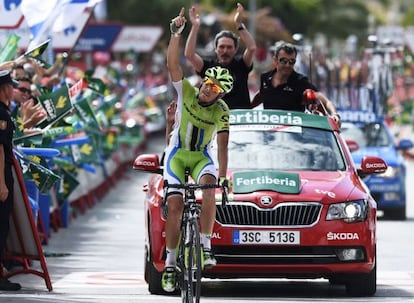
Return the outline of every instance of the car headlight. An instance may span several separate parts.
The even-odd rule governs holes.
[[[377,176],[385,178],[393,178],[397,177],[400,173],[400,168],[398,167],[394,167],[388,166],[387,170],[383,173],[377,175]]]
[[[329,206],[326,218],[327,221],[334,220],[343,220],[348,223],[358,222],[366,220],[368,209],[368,205],[366,200],[357,200],[355,201],[346,202],[340,203],[336,203]]]

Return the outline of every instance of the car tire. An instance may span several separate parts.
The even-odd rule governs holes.
[[[352,275],[350,279],[346,283],[346,291],[349,296],[362,297],[371,296],[375,294],[377,285],[376,264],[375,265],[371,272],[367,274]]]
[[[148,241],[149,245],[145,247],[145,254],[144,277],[148,285],[148,290],[150,294],[159,295],[177,295],[179,290],[169,293],[164,291],[161,284],[162,278],[162,273],[157,270],[153,263],[151,249],[151,240],[150,236]],[[147,221],[150,222],[150,220]]]
[[[145,257],[144,274],[145,280],[148,284],[148,290],[151,294],[158,295],[163,295],[170,294],[163,290],[161,284],[162,276],[162,272],[158,272],[153,263],[152,255],[151,242],[151,237],[149,232],[148,235],[148,242],[149,244],[145,246],[145,250],[144,259]],[[148,216],[148,232],[149,230],[150,222],[150,218]]]
[[[147,260],[146,263],[146,267],[148,270],[148,291],[152,294],[158,295],[162,295],[169,294],[163,290],[161,284],[162,272],[158,272],[152,262]]]

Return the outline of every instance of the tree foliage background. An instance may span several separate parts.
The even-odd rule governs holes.
[[[355,36],[360,44],[365,43],[367,36],[373,25],[380,25],[386,23],[391,7],[400,11],[403,25],[414,25],[414,9],[412,5],[412,0],[280,0],[241,0],[239,1],[245,8],[247,13],[251,4],[255,3],[255,14],[245,14],[246,23],[253,19],[255,26],[255,33],[258,43],[263,40],[270,40],[289,39],[293,33],[302,33],[307,39],[312,39],[322,32],[327,40],[338,39],[345,39],[351,35]],[[108,21],[121,21],[126,24],[143,25],[161,25],[164,29],[164,40],[169,34],[169,21],[178,14],[181,7],[186,7],[186,14],[191,5],[197,5],[202,13],[214,14],[223,27],[231,28],[237,1],[229,0],[203,0],[199,1],[177,0],[107,0]],[[187,27],[185,34],[189,32]]]

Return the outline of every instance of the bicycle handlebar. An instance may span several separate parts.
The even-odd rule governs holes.
[[[164,187],[174,188],[179,189],[187,189],[192,190],[201,189],[205,189],[218,188],[221,187],[217,184],[198,184],[194,183],[176,184],[170,184],[166,181],[164,181]]]
[[[164,188],[170,188],[183,189],[192,190],[203,189],[220,188],[222,192],[222,206],[225,207],[228,200],[227,192],[227,188],[218,184],[198,184],[194,183],[174,184],[169,184],[167,180],[164,180]]]

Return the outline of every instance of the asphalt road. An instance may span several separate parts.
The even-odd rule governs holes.
[[[22,283],[22,290],[16,292],[0,293],[0,302],[33,303],[54,302],[73,303],[77,302],[98,303],[152,302],[180,302],[180,298],[172,296],[155,296],[149,294],[143,278],[144,258],[143,248],[144,244],[143,199],[142,187],[149,175],[131,170],[124,175],[102,200],[84,214],[73,220],[67,228],[62,228],[52,234],[48,244],[43,246],[53,287],[52,292],[48,291],[43,279],[32,274],[14,276],[12,280]],[[228,280],[224,281],[208,280],[203,281],[202,302],[223,302],[227,303],[256,301],[261,303],[282,302],[414,302],[414,262],[412,256],[412,250],[414,223],[414,189],[409,188],[409,197],[408,220],[403,222],[379,220],[378,225],[378,290],[376,296],[369,298],[347,298],[343,286],[332,286],[323,280]],[[151,138],[147,152],[160,152],[165,141],[162,137]],[[409,166],[409,177],[408,184],[414,184],[414,161]]]

